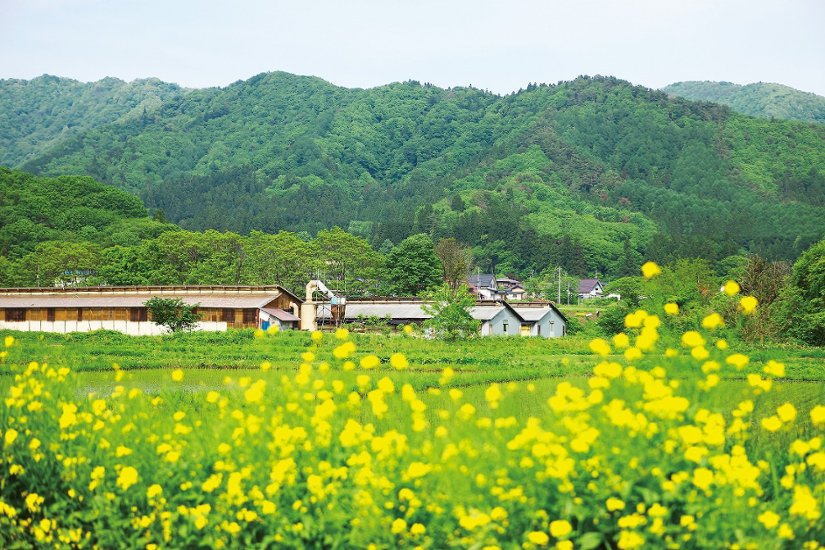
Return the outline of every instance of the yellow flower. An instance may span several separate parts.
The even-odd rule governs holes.
[[[414,329],[412,326],[413,325],[405,325],[403,329],[403,332],[407,335],[409,335],[413,333]]]
[[[380,365],[380,359],[375,355],[369,355],[364,357],[360,360],[360,364],[362,368],[369,370],[375,368]]]
[[[741,289],[739,284],[735,281],[729,280],[723,285],[723,292],[729,296],[734,296],[739,293]]]
[[[414,523],[410,528],[410,533],[414,536],[423,535],[426,531],[426,529],[424,525],[420,523]]]
[[[12,445],[17,438],[18,434],[17,430],[13,429],[14,428],[10,428],[5,432],[4,441],[6,447]]]
[[[417,478],[422,477],[428,474],[432,469],[431,465],[416,461],[411,463],[407,469],[406,473],[409,478]]]
[[[572,532],[572,527],[570,523],[566,520],[555,520],[550,523],[549,528],[551,533],[553,537],[558,538],[562,538],[568,535]]]
[[[400,518],[396,518],[392,523],[391,528],[391,532],[394,534],[398,534],[405,531],[407,526],[406,521]]]
[[[592,352],[597,355],[606,356],[610,354],[611,350],[610,346],[607,341],[601,338],[597,338],[590,341],[589,346]]]
[[[772,511],[766,511],[761,514],[757,518],[759,522],[763,524],[765,528],[770,529],[775,528],[778,524],[780,519],[779,515]]]
[[[313,342],[318,343],[323,340],[323,333],[317,330],[311,333],[311,338]]]
[[[756,308],[758,304],[757,298],[750,296],[745,296],[740,299],[740,306],[745,314],[749,314],[753,313]]]
[[[785,377],[785,368],[784,364],[777,362],[773,360],[769,360],[767,364],[764,366],[763,371],[765,373],[775,377]]]
[[[722,317],[717,313],[712,313],[703,319],[701,324],[704,329],[713,330],[724,326],[724,321]]]
[[[726,340],[722,339],[720,339],[716,341],[716,347],[721,350],[725,350],[728,348],[728,344]]]
[[[403,370],[409,368],[409,363],[406,357],[401,353],[393,353],[390,358],[390,364],[394,369],[399,370]]]
[[[726,359],[726,363],[727,363],[733,366],[738,370],[740,370],[746,366],[749,362],[749,358],[742,354],[738,353],[730,355]]]
[[[770,432],[775,432],[779,430],[782,425],[782,421],[778,417],[774,416],[770,416],[762,419],[761,424],[764,429]]]
[[[625,502],[620,499],[613,497],[609,497],[606,502],[606,506],[608,511],[614,511],[621,510],[625,508]]]
[[[182,381],[184,377],[184,373],[182,369],[176,369],[171,373],[171,377],[173,381],[178,382]]]
[[[811,409],[810,413],[811,419],[813,424],[818,425],[825,424],[825,406],[821,405],[816,405]]]
[[[127,466],[121,469],[117,479],[116,484],[125,491],[138,482],[139,475],[137,470],[133,467]]]
[[[333,351],[333,354],[336,359],[345,359],[351,356],[355,352],[356,348],[355,344],[351,341],[347,341],[336,347]],[[346,330],[345,328],[340,330]]]
[[[335,335],[336,339],[341,340],[347,340],[349,336],[349,332],[348,329],[344,328],[338,328],[335,333]]]
[[[714,480],[714,475],[712,471],[706,468],[697,468],[693,473],[692,483],[702,490],[707,490],[711,484]]]
[[[649,261],[642,265],[641,270],[643,275],[646,279],[650,279],[660,274],[661,274],[661,269],[654,261]]]
[[[795,407],[790,403],[786,403],[777,408],[777,416],[784,422],[793,422],[797,415],[797,411]]]
[[[695,331],[687,331],[682,335],[681,340],[682,344],[687,347],[693,347],[704,346],[706,342],[699,332]]]
[[[263,361],[260,365],[261,371],[265,372],[269,371],[272,367],[272,363],[269,361]]]
[[[154,484],[147,488],[147,498],[152,499],[162,494],[164,489],[158,484]]]
[[[549,543],[549,537],[546,533],[539,531],[532,531],[527,534],[527,538],[529,542],[535,545],[543,546]]]
[[[15,340],[14,337],[9,335],[5,337],[4,342],[4,346],[7,347],[11,347],[14,343]]]
[[[616,347],[620,349],[626,348],[630,345],[630,341],[628,335],[624,333],[619,333],[613,336],[613,342]]]
[[[678,304],[674,303],[668,303],[664,305],[664,310],[667,315],[669,315],[674,316],[679,314],[679,308]]]

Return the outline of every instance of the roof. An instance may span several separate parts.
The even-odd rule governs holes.
[[[278,308],[263,307],[261,310],[271,315],[277,319],[281,321],[288,322],[297,322],[301,320],[294,315],[283,310],[283,309]]]
[[[205,294],[201,295],[164,293],[160,294],[126,293],[118,294],[57,293],[53,294],[0,294],[0,308],[102,308],[143,307],[146,301],[154,297],[173,299],[179,298],[185,303],[191,305],[197,304],[203,308],[261,308],[279,297],[278,293],[267,294],[263,293],[237,294],[223,295]]]
[[[175,296],[179,295],[196,296],[230,296],[259,295],[264,294],[277,296],[281,294],[288,296],[298,303],[303,303],[303,299],[279,285],[173,285],[141,286],[94,286],[44,287],[0,288],[0,296],[20,296],[43,295],[59,296],[88,295],[119,296],[123,295],[162,296]]]
[[[601,285],[601,282],[597,279],[582,279],[579,284],[579,293],[588,293],[592,291],[597,285]]]
[[[489,288],[495,285],[496,279],[493,274],[478,274],[476,275],[471,275],[468,280],[469,284],[477,288]]]
[[[517,305],[512,307],[525,321],[534,322],[540,321],[542,319],[553,310],[566,323],[568,318],[553,304],[548,302],[544,303],[536,302],[533,306]]]
[[[345,318],[352,319],[362,316],[367,317],[376,317],[383,318],[388,316],[393,319],[418,319],[422,320],[431,318],[431,316],[425,313],[422,308],[423,302],[377,302],[361,303],[350,301],[346,304]],[[323,318],[330,318],[330,308],[323,307],[318,307],[318,317]]]
[[[473,307],[470,311],[471,316],[475,319],[483,321],[488,321],[494,318],[503,310],[509,310],[517,319],[524,320],[516,310],[511,305],[506,302],[496,302],[491,304],[481,304]]]

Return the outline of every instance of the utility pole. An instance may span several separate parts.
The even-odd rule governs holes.
[[[561,277],[562,269],[560,265],[558,268],[558,289],[557,300],[557,304],[561,304]]]

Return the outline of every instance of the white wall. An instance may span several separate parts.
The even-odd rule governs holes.
[[[167,333],[168,329],[151,322],[139,322],[107,320],[109,321],[30,321],[14,322],[0,321],[0,329],[14,330],[28,332],[54,332],[59,333],[82,332],[89,332],[103,329],[116,331],[135,336],[144,335],[157,335]],[[227,330],[227,322],[200,322],[194,330],[219,332]]]

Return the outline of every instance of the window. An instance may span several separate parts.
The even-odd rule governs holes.
[[[504,321],[502,327],[503,325],[503,332],[506,333],[508,332],[508,322],[506,321]]]
[[[5,321],[10,322],[16,322],[25,321],[26,310],[22,308],[10,308],[5,310]]]
[[[47,308],[47,321],[50,322],[54,322],[55,320],[55,308]]]
[[[148,321],[148,308],[130,308],[130,322],[143,322]]]
[[[235,318],[235,314],[234,309],[224,308],[221,312],[221,321],[230,323],[234,322]]]
[[[257,310],[255,309],[247,308],[243,310],[243,323],[246,325],[252,325],[257,323]]]

